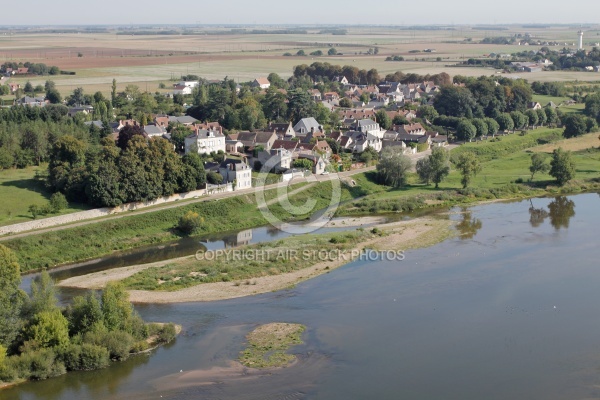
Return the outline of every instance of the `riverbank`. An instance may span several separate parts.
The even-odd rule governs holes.
[[[130,300],[135,303],[172,303],[223,300],[282,290],[340,267],[358,258],[364,249],[398,252],[416,248],[426,247],[446,239],[453,234],[450,220],[425,217],[407,221],[378,224],[367,230],[359,228],[354,231],[314,235],[304,235],[269,244],[260,244],[238,248],[248,254],[252,251],[271,252],[261,264],[260,260],[248,263],[246,259],[238,260],[239,265],[233,265],[225,253],[214,259],[197,261],[195,257],[187,257],[150,264],[120,268],[71,278],[57,284],[61,286],[86,289],[101,289],[110,281],[123,281],[130,290]],[[288,255],[301,248],[294,261],[286,258],[276,259],[281,254]],[[135,290],[140,286],[150,287],[154,290]],[[222,281],[209,282],[215,278]],[[253,264],[251,270],[246,264]]]

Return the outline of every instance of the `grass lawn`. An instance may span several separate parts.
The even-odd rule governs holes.
[[[12,169],[0,171],[0,225],[6,225],[33,220],[31,215],[28,211],[28,207],[33,204],[40,206],[46,204],[52,193],[46,189],[44,182],[34,179],[36,171],[45,169],[45,166],[41,167],[31,167],[24,169]],[[81,204],[71,204],[69,208],[60,213],[64,214],[83,210],[89,208]]]

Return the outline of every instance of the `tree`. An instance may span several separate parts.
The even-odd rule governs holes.
[[[472,118],[473,116],[473,111],[477,108],[477,104],[472,94],[466,87],[444,86],[439,94],[435,97],[434,106],[439,114],[448,116]]]
[[[332,47],[328,51],[328,55],[330,56],[337,55],[337,53],[338,53],[336,49]]]
[[[536,110],[530,109],[526,110],[525,115],[528,119],[528,123],[530,127],[531,126],[535,129],[537,126],[539,121],[539,117],[537,111],[538,110]]]
[[[57,213],[64,209],[68,207],[68,203],[66,198],[63,193],[57,192],[50,197],[49,203],[53,213]]]
[[[223,183],[224,178],[223,177],[220,173],[214,172],[210,171],[212,172],[208,172],[206,176],[207,182],[213,184],[219,184]]]
[[[381,153],[379,162],[376,168],[380,181],[388,185],[396,188],[401,187],[406,185],[409,172],[412,166],[411,160],[393,147],[386,147]]]
[[[188,211],[187,213],[182,216],[179,220],[178,225],[178,229],[183,233],[187,235],[191,234],[197,231],[201,226],[203,222],[203,218],[197,213],[192,211]]]
[[[133,308],[129,300],[129,295],[121,282],[109,282],[103,291],[102,296],[102,310],[104,325],[109,331],[122,330],[127,330],[130,320],[133,315]]]
[[[435,188],[438,189],[440,184],[448,175],[450,171],[449,160],[449,152],[443,148],[439,147],[433,147],[430,155],[426,158],[422,159],[417,162],[416,169],[421,181],[427,184],[431,182],[435,183]]]
[[[552,158],[550,164],[550,170],[549,174],[556,179],[558,184],[562,186],[570,180],[574,178],[576,170],[575,168],[575,164],[572,158],[570,151],[565,151],[560,147],[553,151]]]
[[[477,130],[475,126],[467,119],[461,119],[458,124],[456,129],[456,133],[457,137],[461,140],[470,142],[476,136]]]
[[[185,191],[200,189],[204,187],[206,183],[206,174],[205,170],[204,165],[200,156],[196,153],[190,153],[183,156],[182,160],[186,170],[184,176],[190,177],[188,178],[192,180],[192,187]]]
[[[296,89],[288,93],[289,102],[288,107],[288,118],[296,123],[303,118],[312,117],[316,106],[310,95],[307,91],[300,89]]]
[[[460,154],[455,161],[456,168],[458,169],[462,176],[461,183],[463,185],[463,189],[468,187],[473,178],[480,172],[482,168],[480,163],[475,154],[469,151],[465,151]]]
[[[542,109],[541,109],[536,110],[536,111],[538,118],[538,123],[540,126],[544,126],[546,124],[547,120],[547,116],[544,110]]]
[[[50,311],[58,309],[57,291],[54,282],[47,271],[43,270],[40,275],[31,281],[31,294],[26,304],[26,313],[30,316],[46,311]]]
[[[484,120],[487,125],[488,130],[488,134],[494,135],[499,131],[500,127],[498,123],[492,118],[484,118]]]
[[[50,103],[55,104],[61,104],[62,102],[62,97],[58,91],[57,89],[53,88],[46,90],[46,98]]]
[[[510,113],[510,117],[512,118],[514,124],[514,128],[512,129],[523,129],[527,127],[529,121],[526,115],[518,111],[514,111]]]
[[[145,137],[144,131],[142,127],[137,125],[125,125],[119,132],[117,142],[117,146],[124,150],[127,148],[129,143],[134,136],[138,136]]]
[[[61,312],[60,308],[56,308],[52,310],[39,312],[33,316],[29,326],[25,330],[25,339],[29,340],[43,348],[55,348],[53,347],[65,348],[69,343],[69,335],[68,322]]]
[[[392,125],[392,122],[385,110],[380,110],[375,114],[377,123],[379,123],[380,127],[386,130],[390,129]]]
[[[66,311],[66,314],[69,321],[70,334],[74,335],[78,333],[83,334],[87,332],[104,326],[102,308],[100,300],[95,292],[89,292],[84,296],[78,296],[74,298],[72,304],[69,305]]]
[[[352,108],[353,106],[353,105],[352,101],[348,98],[344,97],[345,98],[340,99],[339,103],[340,107],[345,108]]]
[[[421,182],[427,185],[431,184],[431,177],[432,173],[431,168],[431,164],[429,158],[423,158],[416,161],[416,171],[418,175]]]
[[[33,95],[34,93],[34,88],[30,81],[27,81],[25,85],[23,91],[27,94]]]
[[[585,117],[579,114],[571,114],[566,116],[564,120],[564,127],[563,136],[566,138],[571,138],[579,136],[584,134],[588,131]]]
[[[114,79],[112,80],[111,91],[111,102],[114,104],[116,102],[117,96],[117,83],[116,79]]]
[[[306,56],[306,54],[304,50],[300,49],[296,54],[296,56]]]
[[[557,113],[554,109],[550,107],[545,107],[544,111],[546,115],[546,120],[548,124],[548,125],[553,126],[558,122],[558,117]]]
[[[531,164],[529,168],[531,175],[531,180],[533,180],[535,174],[539,172],[540,173],[545,173],[549,171],[550,167],[545,161],[545,157],[543,153],[533,153],[531,156]]]
[[[40,206],[33,204],[28,207],[28,212],[31,213],[34,220],[38,218],[36,217],[41,214],[42,214]]]
[[[417,115],[421,118],[430,122],[431,122],[439,115],[435,108],[432,106],[426,105],[424,105],[419,107],[417,111]]]
[[[499,128],[499,129],[505,132],[508,131],[512,131],[514,128],[514,122],[509,113],[501,113],[496,119],[497,124],[498,122]]]
[[[22,307],[25,295],[19,288],[21,282],[20,267],[16,256],[11,250],[0,244],[0,345],[9,349],[21,328],[22,324],[20,317]]]
[[[478,137],[487,136],[488,132],[488,124],[482,119],[478,118],[474,118],[471,122],[476,129],[476,136]]]

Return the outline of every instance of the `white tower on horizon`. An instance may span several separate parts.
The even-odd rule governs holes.
[[[583,37],[584,33],[583,31],[579,31],[578,33],[579,39],[578,45],[578,49],[581,50],[583,49]]]

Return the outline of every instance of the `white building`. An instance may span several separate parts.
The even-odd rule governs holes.
[[[175,86],[185,86],[193,89],[194,88],[199,86],[199,82],[197,81],[181,81],[174,85]]]
[[[242,161],[238,160],[225,160],[219,168],[219,172],[223,177],[225,183],[234,183],[233,190],[244,189],[252,188],[252,170],[249,165]]]
[[[185,150],[186,154],[196,150],[198,154],[205,154],[216,153],[219,151],[225,152],[226,150],[225,136],[221,133],[217,131],[211,131],[199,129],[198,131],[185,138]]]

